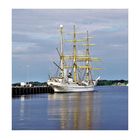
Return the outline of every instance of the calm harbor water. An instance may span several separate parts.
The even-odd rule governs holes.
[[[128,128],[128,87],[122,86],[104,86],[100,87],[96,87],[96,91],[93,92],[81,93],[53,94],[40,94],[24,96],[20,96],[12,99],[12,129],[15,130],[127,130]]]

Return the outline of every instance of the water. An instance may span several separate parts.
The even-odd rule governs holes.
[[[95,92],[80,93],[56,94],[58,93],[52,94],[41,94],[24,96],[20,96],[12,99],[12,126],[13,130],[127,130],[128,128],[128,87],[114,86],[104,86],[102,87],[97,87]]]

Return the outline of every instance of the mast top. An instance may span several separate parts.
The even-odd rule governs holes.
[[[61,28],[65,27],[61,24],[60,27]]]

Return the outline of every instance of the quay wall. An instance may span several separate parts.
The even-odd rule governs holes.
[[[53,88],[49,86],[44,86],[46,87],[12,87],[12,96],[21,95],[35,94],[48,93],[53,93],[54,92]]]

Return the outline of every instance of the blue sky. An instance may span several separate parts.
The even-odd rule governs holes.
[[[12,12],[12,82],[18,82],[30,80],[31,81],[47,81],[48,77],[48,74],[54,74],[56,67],[52,64],[52,60],[58,62],[58,55],[56,49],[60,45],[58,28],[60,24],[63,24],[65,31],[69,32],[72,31],[73,25],[76,25],[76,29],[79,31],[84,31],[88,30],[90,35],[96,35],[92,42],[96,44],[96,45],[92,50],[94,56],[102,58],[102,62],[95,63],[94,66],[97,67],[101,67],[105,70],[99,71],[94,71],[94,78],[96,78],[100,75],[102,79],[128,79],[128,11],[125,9],[77,9],[79,10],[73,9],[49,9],[51,10],[43,9],[13,9]]]

